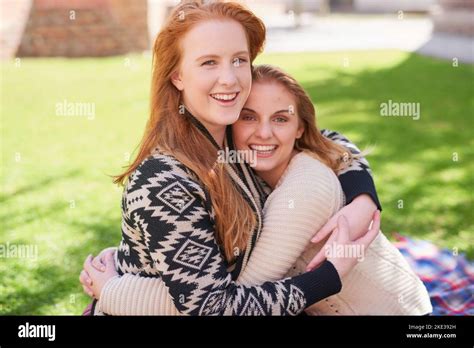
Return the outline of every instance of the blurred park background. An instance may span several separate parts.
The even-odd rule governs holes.
[[[88,302],[77,279],[85,257],[106,247],[117,245],[120,239],[120,189],[112,184],[110,175],[119,173],[130,160],[141,136],[148,112],[151,61],[150,46],[164,18],[177,1],[113,0],[1,0],[1,147],[0,314],[79,314]],[[474,259],[473,215],[474,161],[474,0],[343,0],[325,1],[271,0],[249,1],[244,2],[264,20],[268,28],[266,51],[256,62],[278,65],[294,75],[309,92],[316,106],[319,127],[340,131],[362,148],[372,147],[369,159],[383,207],[382,230],[392,239],[396,233],[430,241]],[[391,103],[414,103],[420,107],[419,117],[383,117],[380,105]]]

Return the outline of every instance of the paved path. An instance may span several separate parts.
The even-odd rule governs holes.
[[[303,26],[297,29],[293,28],[290,17],[275,18],[271,21],[267,21],[268,31],[266,52],[326,51],[388,49],[397,49],[410,52],[417,51],[426,55],[449,59],[456,58],[460,61],[474,63],[474,38],[433,34],[433,25],[429,17],[417,16],[410,18],[398,19],[396,15],[376,16],[335,15],[327,17],[303,18]]]

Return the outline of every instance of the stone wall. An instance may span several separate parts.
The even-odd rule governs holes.
[[[33,0],[27,23],[18,48],[16,56],[58,56],[75,57],[92,56],[107,56],[127,53],[133,51],[142,51],[149,48],[149,44],[147,20],[147,0]]]

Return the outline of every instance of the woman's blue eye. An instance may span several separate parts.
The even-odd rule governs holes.
[[[243,63],[247,62],[247,60],[243,58],[234,58],[233,62],[234,66],[238,66],[242,64]]]
[[[284,117],[276,117],[274,120],[279,123],[283,123],[287,122],[287,119]]]
[[[201,64],[202,66],[205,65],[214,65],[216,64],[215,60],[208,60]]]

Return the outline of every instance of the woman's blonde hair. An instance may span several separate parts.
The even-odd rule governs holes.
[[[295,140],[295,149],[301,151],[305,151],[309,153],[332,169],[335,173],[347,167],[355,156],[345,148],[322,135],[316,123],[316,115],[314,106],[309,96],[301,85],[290,75],[279,68],[269,65],[259,65],[253,67],[252,76],[253,74],[253,82],[274,82],[283,86],[296,100],[295,110],[299,118],[299,122],[303,127],[303,132],[301,138]]]
[[[254,230],[256,223],[255,213],[239,191],[226,171],[223,164],[218,162],[218,152],[208,138],[191,123],[189,118],[179,114],[181,95],[171,81],[171,75],[178,69],[182,56],[180,43],[185,34],[200,22],[215,19],[226,19],[235,21],[241,24],[246,33],[251,63],[263,49],[266,32],[263,22],[250,11],[238,3],[228,2],[214,2],[187,1],[177,6],[173,11],[157,37],[153,49],[153,72],[152,76],[150,114],[136,157],[129,167],[121,174],[116,176],[114,182],[123,185],[132,172],[157,148],[172,155],[185,166],[191,169],[202,182],[209,193],[215,214],[215,223],[216,237],[228,261],[232,261],[235,257],[234,253],[237,247],[240,253],[246,248],[249,235]]]

